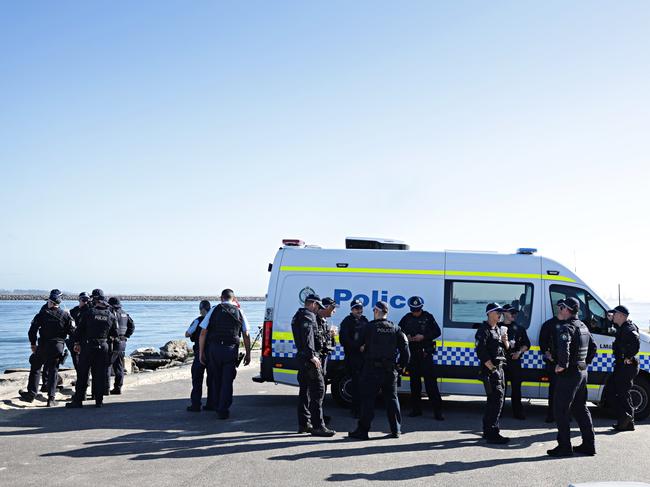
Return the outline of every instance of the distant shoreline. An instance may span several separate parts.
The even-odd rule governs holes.
[[[108,296],[113,296],[118,298],[122,301],[200,301],[204,299],[212,301],[218,301],[220,296],[193,296],[171,295],[166,296],[156,295],[114,295],[108,294]],[[46,300],[49,296],[45,294],[0,294],[0,301],[16,301],[39,300]],[[243,296],[236,298],[240,301],[265,301],[266,298],[261,296]],[[64,294],[63,300],[74,301],[78,299],[77,295]]]

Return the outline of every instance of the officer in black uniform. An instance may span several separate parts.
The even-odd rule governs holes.
[[[235,294],[231,289],[224,289],[221,294],[221,303],[213,308],[209,312],[199,325],[202,329],[199,339],[199,353],[201,362],[208,367],[217,415],[219,419],[229,419],[233,397],[233,383],[236,376],[236,369],[238,361],[240,337],[243,338],[245,349],[244,365],[249,365],[251,358],[251,341],[247,323],[239,309],[234,302]]]
[[[503,437],[500,433],[499,421],[504,401],[504,391],[505,387],[503,365],[506,361],[505,352],[509,347],[508,333],[502,333],[499,322],[503,309],[496,303],[489,303],[486,307],[487,320],[478,329],[475,336],[475,351],[481,365],[480,375],[483,382],[487,398],[486,410],[483,419],[483,436],[490,444],[506,444],[510,438]]]
[[[616,406],[618,421],[613,427],[616,431],[635,431],[634,418],[634,409],[630,392],[635,378],[639,372],[639,362],[636,356],[640,347],[640,336],[638,326],[628,319],[629,311],[626,307],[620,305],[608,312],[613,314],[612,319],[617,328],[615,339],[613,343],[613,351],[615,363],[612,380],[614,386]]]
[[[562,322],[557,316],[560,304],[563,300],[556,301],[556,315],[552,318],[544,322],[540,330],[539,340],[540,350],[543,355],[543,360],[545,365],[544,370],[549,379],[548,404],[545,423],[553,423],[555,420],[553,409],[553,402],[556,379],[555,368],[556,364],[554,359],[556,346],[555,340]]]
[[[335,301],[335,300],[329,297],[322,298],[322,302],[323,308],[318,309],[316,316],[317,325],[318,325],[319,336],[317,345],[320,347],[320,355],[321,365],[325,378],[327,378],[327,364],[330,355],[336,344],[335,338],[336,334],[328,321],[334,314],[338,306]],[[327,380],[324,384],[327,390]]]
[[[59,307],[63,295],[57,288],[50,292],[47,302],[33,318],[28,334],[33,354],[30,359],[31,367],[26,391],[18,391],[23,401],[33,402],[39,387],[41,376],[41,368],[45,366],[47,374],[48,395],[47,406],[51,407],[56,405],[55,398],[58,376],[58,369],[60,361],[64,354],[64,342],[67,336],[74,332],[74,326],[72,318],[68,312],[63,310]]]
[[[79,304],[75,306],[70,310],[70,314],[75,322],[78,323],[80,318],[81,313],[90,306],[90,295],[86,292],[81,292],[78,297]],[[66,341],[66,345],[72,357],[73,365],[76,371],[78,367],[79,356],[74,350],[74,339],[71,335]]]
[[[133,335],[135,328],[134,323],[130,315],[123,310],[119,299],[115,297],[111,297],[108,302],[116,316],[118,323],[118,337],[113,340],[109,362],[109,367],[107,368],[106,387],[108,391],[110,384],[110,374],[114,375],[114,386],[110,394],[120,395],[125,375],[124,368],[125,355],[127,340]]]
[[[115,339],[118,335],[118,324],[116,316],[107,302],[104,293],[101,289],[93,289],[92,294],[92,306],[81,313],[75,336],[75,343],[74,350],[80,354],[79,361],[77,381],[75,385],[75,393],[71,401],[65,405],[69,408],[81,408],[86,395],[89,371],[92,371],[92,392],[96,407],[102,407],[104,394],[106,387],[106,369],[109,363],[108,346],[108,341]]]
[[[325,392],[325,381],[320,356],[320,348],[317,341],[319,333],[316,315],[317,311],[324,308],[319,296],[314,294],[309,294],[305,299],[303,308],[299,308],[293,317],[291,323],[295,346],[297,350],[296,359],[298,366],[299,399],[297,408],[298,420],[298,433],[310,433],[314,436],[332,437],[336,432],[326,427],[324,422],[322,406]]]
[[[387,320],[388,304],[378,300],[373,309],[375,319],[366,325],[364,329],[364,364],[361,379],[362,400],[361,405],[361,416],[356,429],[348,434],[349,439],[367,440],[372,421],[374,417],[374,406],[377,395],[381,387],[386,406],[386,410],[392,436],[397,439],[401,434],[401,415],[399,402],[397,396],[397,382],[399,371],[395,360],[399,357],[399,369],[403,368],[409,363],[410,353],[406,336],[398,326]]]
[[[200,324],[211,308],[210,302],[206,300],[202,300],[199,305],[199,310],[200,314],[191,324],[184,335],[192,340],[194,356],[191,371],[192,378],[191,405],[187,407],[187,411],[192,412],[201,412],[201,402],[203,383],[206,367],[200,362],[200,355],[199,338],[201,331]],[[207,385],[207,399],[204,408],[208,410],[215,410],[214,399],[211,395],[210,379],[209,375],[206,381]]]
[[[507,328],[507,332],[509,339],[509,347],[506,353],[505,378],[505,385],[510,381],[511,387],[511,402],[513,413],[513,417],[521,420],[525,419],[521,400],[522,372],[522,355],[530,349],[531,344],[525,328],[516,322],[519,311],[517,307],[508,304],[503,307],[503,323]]]
[[[433,406],[435,420],[443,420],[442,409],[442,401],[438,386],[434,363],[435,349],[435,340],[441,335],[441,331],[434,317],[428,312],[423,310],[424,301],[421,297],[413,296],[408,301],[410,312],[403,316],[398,325],[408,338],[410,353],[410,360],[408,367],[410,378],[411,400],[412,410],[408,417],[422,416],[421,402],[422,386],[421,378],[424,379],[426,392]]]
[[[597,351],[597,347],[589,330],[585,324],[577,318],[581,303],[575,298],[569,297],[559,304],[558,316],[562,323],[556,338],[556,372],[557,376],[554,400],[554,414],[558,429],[557,441],[559,446],[547,451],[548,455],[556,457],[571,456],[575,452],[590,455],[595,455],[595,439],[591,415],[586,405],[587,395],[587,366],[593,359]],[[572,449],[570,438],[570,423],[572,415],[578,424],[581,432],[582,444]]]
[[[363,301],[354,299],[351,303],[351,313],[343,319],[340,326],[339,338],[340,342],[344,349],[346,372],[350,379],[350,391],[352,402],[352,416],[359,419],[360,413],[360,376],[363,365],[363,355],[361,351],[364,326],[369,322],[363,314]]]

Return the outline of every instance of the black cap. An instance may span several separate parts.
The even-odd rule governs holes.
[[[486,314],[490,314],[489,313],[494,311],[498,312],[502,312],[503,310],[503,308],[497,303],[492,302],[494,303],[489,303],[486,307]]]
[[[417,311],[423,308],[424,302],[422,298],[418,296],[413,296],[409,298],[407,303],[411,311]]]
[[[105,299],[105,295],[102,289],[94,289],[91,294],[92,298],[96,300],[104,301]]]
[[[519,313],[519,311],[518,307],[508,304],[507,304],[502,307],[502,311],[505,312],[513,314],[515,314]]]
[[[57,304],[60,304],[62,300],[63,295],[61,291],[58,289],[54,289],[50,291],[50,293],[48,299],[49,300]]]
[[[80,300],[87,301],[90,299],[90,295],[88,293],[84,291],[85,292],[81,292],[78,296],[79,301]]]
[[[618,312],[623,314],[627,316],[630,314],[628,308],[624,306],[620,305],[611,310],[608,310],[608,313],[613,313]]]
[[[120,300],[116,297],[112,297],[108,299],[108,304],[112,306],[116,306],[116,307],[121,305]]]
[[[312,301],[317,303],[320,308],[324,308],[325,307],[321,301],[321,297],[316,294],[310,294],[306,296],[305,301],[305,305],[308,301]]]
[[[386,302],[382,301],[378,301],[374,306],[374,308],[376,308],[385,313],[388,313],[389,309],[388,305]]]
[[[338,307],[338,305],[335,300],[329,297],[326,297],[322,299],[322,305],[325,307],[329,307],[331,306]]]
[[[577,313],[580,308],[580,301],[574,297],[567,297],[564,301],[564,306],[565,306],[571,310],[572,312]]]
[[[206,300],[202,300],[199,305],[199,309],[203,309],[207,311],[210,310],[211,306],[211,305],[210,301]]]
[[[359,307],[363,308],[364,306],[362,301],[358,299],[354,300],[350,303],[350,308],[352,309],[358,307]]]

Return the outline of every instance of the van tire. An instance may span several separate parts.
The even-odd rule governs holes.
[[[635,420],[643,420],[650,416],[650,384],[645,376],[637,375],[634,382],[631,392],[633,403],[635,406]]]
[[[650,382],[645,374],[640,373],[635,379],[631,391],[632,399],[635,406],[635,412],[634,414],[635,420],[643,420],[650,416]],[[600,405],[603,413],[615,419],[616,415],[615,397],[614,388],[610,376],[603,396],[603,400]]]
[[[351,378],[346,373],[341,375],[338,375],[333,378],[331,384],[331,392],[332,396],[338,405],[345,408],[350,408],[352,404],[351,396],[349,391],[350,389]]]

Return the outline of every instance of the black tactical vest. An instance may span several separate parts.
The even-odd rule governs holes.
[[[571,332],[571,338],[570,351],[569,366],[573,366],[577,365],[580,369],[586,368],[586,361],[589,349],[590,337],[590,332],[584,323],[577,319],[573,319],[568,322]]]
[[[114,308],[114,312],[117,318],[118,326],[118,336],[122,337],[126,334],[128,326],[128,314],[120,308]]]
[[[104,340],[108,338],[111,327],[114,322],[115,318],[114,314],[110,309],[106,308],[92,307],[82,319],[87,320],[85,324],[86,329],[84,338],[87,340]]]
[[[200,325],[204,318],[204,316],[198,316],[195,321],[199,321],[196,328],[190,336],[190,340],[194,343],[198,345],[199,341],[199,339],[202,329]]]
[[[66,329],[66,312],[59,308],[44,308],[39,312],[38,317],[40,328],[39,336],[41,340],[50,340],[63,341],[66,337],[67,334]]]
[[[373,320],[367,325],[369,328],[369,339],[367,340],[368,348],[365,352],[365,357],[367,361],[374,362],[380,362],[386,365],[390,364],[394,366],[397,352],[397,336],[400,330],[393,323],[387,320]]]
[[[237,307],[229,303],[221,303],[215,307],[211,314],[208,326],[208,341],[215,343],[221,343],[227,345],[238,345],[243,325],[243,317]]]

